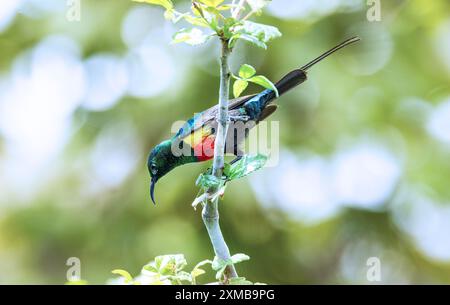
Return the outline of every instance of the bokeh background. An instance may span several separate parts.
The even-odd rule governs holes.
[[[346,38],[355,35],[362,36],[362,42],[343,51],[312,69],[309,81],[281,98],[279,110],[270,118],[280,122],[280,163],[230,185],[221,206],[221,226],[232,253],[244,252],[252,259],[239,265],[238,272],[252,281],[281,284],[340,283],[369,283],[366,277],[368,257],[377,257],[381,260],[382,283],[450,283],[450,5],[447,0],[382,1],[381,22],[368,22],[366,1],[352,0],[274,0],[257,21],[278,26],[284,35],[270,44],[267,51],[240,42],[235,51],[230,65],[235,73],[240,65],[247,62],[274,81]],[[66,279],[66,260],[70,257],[80,257],[82,277],[90,283],[105,283],[114,268],[123,268],[137,275],[144,264],[161,254],[184,253],[192,268],[196,262],[214,256],[198,210],[194,212],[191,203],[198,191],[194,180],[209,164],[188,165],[172,172],[159,182],[156,194],[158,205],[153,207],[148,194],[149,177],[146,167],[147,154],[152,147],[169,136],[172,122],[183,119],[215,103],[218,90],[218,43],[212,41],[203,46],[170,45],[171,36],[182,24],[173,25],[165,21],[160,8],[128,1],[81,0],[81,21],[69,22],[66,17],[69,6],[63,0],[2,0],[0,7],[0,283],[64,283]],[[175,1],[177,8],[188,7],[190,1]],[[213,277],[204,276],[203,283]]]

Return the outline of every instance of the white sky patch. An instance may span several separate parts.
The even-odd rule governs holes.
[[[2,0],[2,4],[0,6],[0,33],[5,30],[7,29],[14,19],[19,8],[22,3],[22,0]]]
[[[279,208],[295,219],[310,224],[316,223],[334,217],[344,207],[349,206],[372,210],[381,208],[384,202],[392,193],[401,177],[401,164],[393,154],[380,145],[359,143],[345,150],[338,152],[330,158],[325,158],[309,153],[298,156],[286,151],[281,153],[279,166],[271,168],[264,168],[262,172],[252,175],[250,181],[258,200],[267,208]]]
[[[104,111],[114,106],[126,92],[128,84],[128,75],[125,63],[120,57],[110,54],[97,54],[86,60],[85,65],[88,88],[82,106],[86,109],[94,111]]]
[[[399,253],[396,249],[392,249],[386,248],[378,242],[376,236],[365,235],[359,238],[355,238],[351,241],[347,243],[340,258],[339,267],[340,274],[345,281],[350,284],[408,284],[414,272],[409,264]],[[369,258],[374,258],[379,259],[381,275],[380,282],[370,282],[367,277],[367,273],[370,267],[366,265]]]
[[[424,254],[433,259],[445,262],[450,262],[450,204],[447,202],[436,202],[425,194],[415,191],[418,188],[410,187],[405,187],[392,206],[392,214],[397,225],[413,239],[417,246]]]
[[[449,40],[450,34],[450,20],[448,20],[440,24],[436,31],[434,38],[434,50],[437,55],[437,58],[439,58],[441,63],[447,68],[447,72],[450,76],[450,38]]]
[[[121,184],[132,172],[136,167],[140,161],[140,146],[138,136],[134,127],[131,123],[119,123],[106,128],[99,136],[94,145],[90,157],[90,165],[92,169],[88,171],[95,176],[88,179],[89,188],[93,191],[102,191],[104,188],[115,187]]]
[[[155,46],[144,46],[129,52],[126,60],[129,74],[129,84],[128,91],[131,96],[142,98],[146,98],[156,96],[165,92],[175,86],[179,86],[179,83],[175,84],[177,69],[174,61],[172,57],[168,55],[164,48]]]
[[[312,224],[333,217],[338,211],[339,207],[332,196],[329,179],[327,162],[319,157],[306,156],[300,159],[288,151],[282,151],[280,157],[280,162],[277,167],[265,168],[260,172],[255,173],[250,179],[252,186],[259,201],[269,208],[275,207],[284,211],[292,217],[301,221]]]
[[[10,190],[14,190],[19,194],[24,196],[33,189],[33,185],[41,184],[48,170],[43,171],[63,148],[69,136],[72,113],[79,105],[85,89],[85,76],[83,67],[76,44],[67,38],[53,36],[45,39],[32,50],[17,58],[14,63],[11,73],[7,78],[4,91],[0,92],[0,130],[5,140],[5,153],[3,167],[7,169]]]
[[[432,104],[427,101],[417,97],[406,97],[400,101],[400,102],[396,107],[396,115],[400,118],[412,122],[413,124],[422,125],[427,121],[429,115],[433,108]]]
[[[344,204],[370,209],[378,209],[383,202],[392,192],[401,174],[401,169],[398,160],[389,152],[381,147],[373,145],[360,144],[338,153],[334,156],[331,172],[334,190],[337,200]]]
[[[284,0],[271,1],[267,8],[268,13],[280,19],[306,19],[312,17],[318,17],[330,14],[344,6],[347,11],[360,9],[362,6],[361,1],[355,0],[304,0],[300,1]]]
[[[65,10],[67,9],[66,0],[22,0],[23,4],[20,10],[23,14],[33,18],[42,18],[47,16],[53,13],[60,13],[64,14]]]
[[[278,196],[276,196],[279,205],[283,208],[287,210],[303,216],[308,221],[312,221],[329,217],[335,213],[338,207],[332,196],[328,173],[327,162],[321,159],[312,157],[314,158],[297,161],[291,160],[283,164],[285,168],[275,174],[274,179],[279,183],[279,187],[277,188]]]
[[[443,102],[438,105],[431,113],[428,120],[426,127],[429,134],[436,139],[445,143],[450,144],[450,97]]]
[[[391,33],[389,31],[383,24],[377,22],[373,23],[367,22],[363,22],[354,24],[348,29],[348,36],[354,35],[355,32],[361,37],[361,41],[358,43],[358,47],[354,49],[353,53],[347,54],[344,52],[340,56],[344,67],[356,75],[371,75],[376,73],[385,68],[392,57],[394,50],[394,44]]]
[[[122,40],[126,43],[129,48],[133,48],[141,46],[147,38],[152,32],[160,30],[163,26],[165,24],[162,12],[160,8],[149,6],[136,5],[131,8],[123,19],[121,32]]]

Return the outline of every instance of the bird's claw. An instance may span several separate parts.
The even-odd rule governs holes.
[[[245,115],[239,115],[235,116],[229,116],[229,120],[233,122],[241,121],[245,122],[249,120],[250,118],[249,116]]]

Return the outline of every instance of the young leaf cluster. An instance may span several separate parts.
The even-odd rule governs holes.
[[[202,267],[206,265],[211,265],[212,270],[216,272],[215,276],[217,283],[238,284],[254,284],[242,277],[227,279],[224,276],[224,271],[227,266],[231,264],[235,264],[251,259],[246,254],[234,254],[229,260],[225,261],[215,257],[214,260],[205,260],[200,262],[189,272],[185,270],[187,262],[183,254],[171,254],[158,256],[152,261],[144,266],[141,271],[140,275],[134,277],[127,271],[120,269],[116,269],[111,272],[118,276],[109,280],[108,284],[135,285],[176,285],[189,284],[193,285],[198,284],[197,278],[207,272]]]
[[[233,74],[233,78],[236,79],[233,85],[233,94],[235,98],[239,97],[242,93],[248,87],[249,83],[253,83],[261,86],[267,89],[273,90],[278,97],[278,91],[275,85],[266,77],[262,75],[256,75],[255,76],[256,72],[255,68],[247,64],[241,66],[237,76]]]
[[[209,187],[213,187],[218,190],[214,196],[224,197],[223,196],[226,186],[226,182],[242,178],[264,167],[268,157],[261,154],[255,155],[246,155],[233,164],[225,163],[223,173],[222,180],[212,175],[210,168],[207,172],[200,174],[196,182],[196,185],[201,187],[199,194],[191,205],[195,208],[200,203],[204,203],[208,199],[206,193],[201,192]]]
[[[246,20],[255,14],[258,15],[261,11],[270,1],[266,0],[258,0],[234,1],[227,3],[223,0],[193,0],[190,11],[182,13],[176,10],[171,0],[134,0],[132,1],[145,3],[162,6],[165,10],[164,15],[166,19],[170,20],[174,23],[184,21],[192,27],[187,28],[183,28],[173,35],[173,43],[179,43],[183,42],[192,45],[197,45],[205,43],[213,36],[217,36],[228,43],[231,50],[238,40],[244,40],[262,48],[267,48],[267,43],[273,39],[281,36],[280,31],[275,27],[259,23],[253,22]],[[245,11],[245,16],[240,18],[241,13]]]

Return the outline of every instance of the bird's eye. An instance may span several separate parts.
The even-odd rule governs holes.
[[[151,164],[151,170],[152,174],[156,174],[158,170],[156,165],[155,164]]]

